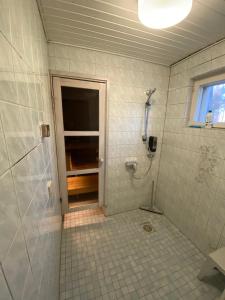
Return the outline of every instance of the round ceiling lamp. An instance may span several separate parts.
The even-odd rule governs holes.
[[[192,0],[138,0],[138,15],[140,20],[142,24],[150,28],[157,29],[161,29],[165,28],[170,27],[182,21],[190,13],[192,6]]]

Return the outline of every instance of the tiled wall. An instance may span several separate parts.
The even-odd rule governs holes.
[[[51,100],[49,86],[47,47],[37,6],[35,0],[0,0],[0,7],[1,14],[0,21],[0,298],[5,300],[30,299],[58,299],[60,224],[60,209],[57,185],[57,177]],[[41,140],[39,136],[39,122],[46,122],[51,124],[52,134],[51,138]],[[50,194],[48,193],[47,184],[51,179],[53,184]]]
[[[108,125],[107,140],[107,159],[106,163],[107,173],[106,193],[105,198],[108,214],[112,214],[136,208],[150,199],[151,180],[157,180],[158,166],[160,153],[162,133],[164,121],[169,75],[169,68],[162,66],[104,53],[67,46],[59,45],[49,43],[49,51],[50,69],[52,70],[76,73],[80,76],[86,77],[90,77],[104,78],[108,79],[107,102],[108,112],[107,127]],[[154,160],[151,173],[146,179],[137,181],[131,180],[129,174],[125,168],[125,162],[126,158],[135,157],[138,159],[138,175],[143,174],[149,164],[149,160],[146,156],[146,149],[141,140],[143,124],[144,106],[146,99],[145,91],[150,88],[157,87],[157,92],[153,95],[154,103],[150,115],[150,119],[149,134],[158,136],[159,140],[159,144],[158,151]]]
[[[0,298],[6,300],[25,299],[58,299],[60,226],[61,222],[53,126],[53,119],[48,72],[48,58],[51,70],[75,73],[84,77],[108,78],[107,156],[106,166],[107,172],[106,196],[107,214],[111,214],[136,208],[150,199],[151,180],[157,181],[164,122],[165,126],[157,192],[157,199],[168,217],[193,241],[204,251],[216,248],[221,245],[225,245],[225,202],[224,198],[225,174],[225,130],[211,129],[192,129],[187,127],[187,122],[193,78],[225,70],[225,44],[221,43],[195,55],[173,67],[170,80],[168,104],[166,108],[169,73],[169,68],[109,54],[49,43],[49,59],[43,29],[35,0],[0,0],[1,15],[0,22],[0,218]],[[124,165],[126,158],[136,157],[138,161],[138,175],[144,172],[149,163],[145,147],[142,142],[144,106],[146,99],[145,90],[157,87],[150,116],[149,134],[159,136],[159,145],[150,175],[140,182],[132,180]],[[42,140],[39,136],[39,126],[41,122],[51,123],[51,138]],[[47,186],[48,181],[53,181],[50,195]]]
[[[225,244],[225,143],[225,129],[209,129],[187,128],[187,122],[189,115],[190,103],[193,81],[193,79],[206,77],[217,73],[225,72],[225,42],[221,42],[173,66],[171,72],[170,84],[162,151],[157,193],[157,198],[166,215],[202,250],[207,252]]]

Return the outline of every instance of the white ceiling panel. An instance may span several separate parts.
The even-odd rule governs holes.
[[[147,28],[140,23],[137,14],[137,0],[38,0],[48,41],[69,44],[76,46],[114,53],[165,65],[170,65],[207,46],[225,38],[225,0],[193,0],[193,8],[189,16],[182,22],[176,26],[163,30],[156,30]]]

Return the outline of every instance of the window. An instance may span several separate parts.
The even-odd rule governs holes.
[[[190,126],[197,125],[203,127],[205,123],[207,113],[210,111],[212,112],[212,119],[213,127],[220,127],[225,128],[225,74],[219,76],[215,76],[202,80],[196,81],[194,85],[194,89],[192,99],[192,103],[190,119]]]

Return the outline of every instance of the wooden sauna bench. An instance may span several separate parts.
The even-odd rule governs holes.
[[[99,191],[98,190],[98,174],[94,175],[88,175],[82,176],[68,177],[67,179],[67,183],[68,195],[70,196],[88,193],[95,192]]]
[[[97,161],[95,162],[81,163],[79,164],[72,160],[72,157],[70,152],[66,152],[66,166],[68,171],[77,170],[87,169],[98,168],[98,163]]]

